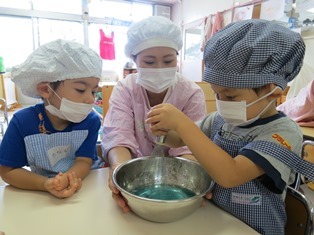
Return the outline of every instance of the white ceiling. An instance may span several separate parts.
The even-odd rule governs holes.
[[[146,2],[149,2],[159,4],[157,3],[161,4],[172,5],[178,3],[182,2],[180,1],[182,0],[146,0]]]
[[[181,3],[183,1],[181,0],[110,0],[113,1],[127,1],[131,2],[133,1],[137,2],[150,3],[155,4],[168,5],[172,5],[177,3]],[[107,1],[105,0],[96,0],[99,1]],[[88,0],[89,2],[93,0]]]

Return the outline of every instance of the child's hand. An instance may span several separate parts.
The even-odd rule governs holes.
[[[68,187],[69,183],[68,177],[66,173],[64,173],[60,172],[59,174],[54,177],[54,179],[55,179],[53,183],[55,184],[54,189],[58,191],[62,190]]]
[[[81,179],[76,176],[75,172],[69,172],[71,173],[67,173],[68,181],[68,186],[65,188],[61,190],[56,190],[55,188],[57,184],[58,186],[58,180],[55,178],[48,178],[44,184],[45,189],[51,194],[58,198],[66,198],[71,197],[74,193],[80,189],[81,185],[82,184]]]
[[[207,205],[206,204],[206,200],[207,198],[209,201],[212,197],[212,192],[210,191],[211,192],[207,192],[205,196],[206,199],[205,199],[203,200],[202,205],[203,206]]]
[[[165,104],[156,105],[148,112],[147,116],[146,123],[151,124],[151,130],[154,135],[163,135],[165,134],[165,130],[172,130],[176,131],[179,125],[181,120],[185,119],[185,115],[178,109],[174,106],[170,104],[165,103]]]

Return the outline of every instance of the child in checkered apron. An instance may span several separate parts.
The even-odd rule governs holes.
[[[98,115],[92,111],[94,101],[102,71],[102,61],[98,54],[89,48],[79,43],[62,40],[56,40],[41,46],[28,57],[25,62],[12,68],[12,80],[26,96],[41,98],[43,102],[16,112],[11,120],[0,145],[0,175],[5,182],[20,189],[29,190],[45,191],[59,198],[71,197],[81,186],[83,178],[87,176],[91,169],[101,167],[103,163],[98,158],[96,150],[96,144],[101,121]],[[31,171],[24,168],[27,165]]]
[[[302,66],[305,49],[304,43],[300,35],[278,24],[264,20],[247,20],[236,23],[232,23],[216,33],[207,43],[204,52],[205,67],[203,80],[209,83],[216,94],[217,111],[196,123],[192,121],[180,111],[170,104],[163,104],[155,106],[148,114],[146,122],[151,124],[151,131],[156,135],[166,135],[165,144],[172,147],[187,145],[194,156],[216,182],[212,192],[212,201],[220,207],[237,217],[262,234],[272,235],[285,233],[284,229],[286,221],[285,202],[286,189],[288,185],[293,183],[296,171],[302,171],[311,174],[307,169],[314,169],[313,165],[306,164],[301,158],[302,133],[298,125],[283,113],[276,110],[276,101],[282,94],[288,82],[295,78]]]

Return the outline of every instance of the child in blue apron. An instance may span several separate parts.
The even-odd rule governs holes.
[[[5,182],[20,189],[46,191],[59,198],[71,197],[81,186],[83,180],[93,168],[101,167],[102,163],[97,156],[96,144],[101,121],[98,115],[92,111],[94,101],[102,71],[102,60],[93,50],[81,44],[72,41],[56,40],[41,46],[28,57],[25,62],[12,68],[12,80],[21,90],[28,97],[42,98],[43,102],[16,112],[11,120],[3,138],[0,148],[0,175]],[[27,165],[31,171],[24,168]]]
[[[287,83],[294,79],[301,69],[305,50],[305,45],[300,35],[278,24],[264,20],[247,20],[236,23],[232,23],[216,33],[207,43],[204,52],[204,58],[205,66],[203,80],[209,83],[216,94],[217,111],[196,123],[193,122],[180,111],[170,104],[163,104],[153,107],[147,117],[146,122],[151,124],[151,130],[156,135],[166,135],[165,144],[174,147],[187,145],[194,156],[216,182],[212,195],[212,201],[225,210],[237,217],[262,234],[272,235],[279,234],[283,235],[286,222],[285,199],[287,186],[293,183],[296,171],[309,174],[313,178],[314,167],[301,159],[302,133],[298,125],[283,113],[276,110],[276,100],[282,95]]]

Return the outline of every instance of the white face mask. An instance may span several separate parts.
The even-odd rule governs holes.
[[[65,98],[61,98],[48,86],[55,94],[61,101],[60,109],[58,109],[54,106],[50,104],[49,100],[47,100],[49,105],[45,106],[46,110],[48,110],[51,114],[56,116],[64,120],[67,120],[74,123],[78,123],[84,120],[91,111],[94,105],[95,104],[87,104],[74,102],[69,100]]]
[[[233,101],[220,101],[216,95],[216,104],[219,115],[223,117],[224,121],[229,124],[236,126],[246,126],[254,122],[259,119],[262,114],[266,111],[275,100],[269,103],[260,113],[260,114],[253,118],[249,120],[247,120],[247,107],[248,107],[267,97],[273,93],[274,93],[276,89],[280,89],[280,87],[275,87],[272,91],[266,94],[258,99],[247,105],[245,101],[241,101],[237,102]]]
[[[164,91],[175,83],[178,79],[176,75],[177,67],[171,67],[169,68],[138,68],[138,73],[136,81],[137,85],[138,84],[147,90],[152,92],[155,93],[160,93]]]

